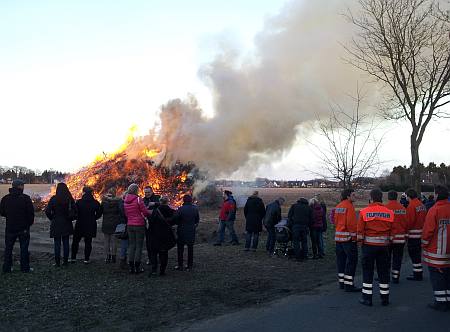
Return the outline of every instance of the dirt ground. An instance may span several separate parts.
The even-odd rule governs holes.
[[[93,260],[90,265],[76,264],[57,269],[52,266],[52,244],[48,231],[48,221],[40,213],[32,229],[30,250],[34,272],[30,274],[18,273],[19,265],[16,261],[14,273],[0,276],[0,330],[41,330],[83,331],[88,330],[136,331],[165,330],[173,327],[186,326],[194,321],[251,306],[258,306],[281,297],[310,290],[335,280],[334,252],[331,226],[326,237],[326,257],[322,260],[310,260],[301,264],[283,257],[268,256],[264,249],[266,236],[263,232],[257,253],[243,251],[243,246],[231,246],[213,247],[218,210],[202,210],[197,240],[194,251],[194,269],[190,272],[180,272],[173,270],[176,260],[176,250],[170,250],[168,276],[149,278],[147,272],[136,276],[119,269],[118,265],[104,264],[102,250],[102,233],[94,241]],[[266,203],[281,195],[287,198],[287,204],[282,208],[285,216],[291,203],[302,196],[309,198],[318,190],[308,189],[260,189],[260,194]],[[320,190],[321,195],[330,207],[335,205],[338,195],[336,191]],[[243,243],[244,219],[239,208],[236,229]],[[0,222],[0,252],[4,247],[4,218]],[[361,198],[361,204],[365,199],[365,193]]]

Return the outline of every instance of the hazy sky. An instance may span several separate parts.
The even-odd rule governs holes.
[[[1,0],[0,5],[0,166],[22,165],[34,169],[50,168],[73,171],[91,161],[97,154],[114,150],[123,142],[128,130],[133,124],[137,124],[143,134],[151,127],[160,106],[172,98],[184,98],[189,92],[197,97],[203,109],[212,112],[212,96],[198,77],[199,66],[212,60],[224,39],[245,53],[251,51],[255,34],[263,28],[265,19],[278,13],[286,1],[265,0],[227,1],[206,0],[102,1],[97,0],[75,1],[23,1]],[[252,175],[266,176],[274,178],[297,178],[312,177],[306,170],[315,165],[314,157],[301,139],[298,144],[277,163],[262,165]],[[388,160],[387,167],[397,164],[409,164],[408,125],[403,123],[388,135],[388,143],[383,150],[383,159]],[[448,136],[450,125],[446,122],[432,127],[421,148],[422,161],[450,162],[449,156],[435,142]]]

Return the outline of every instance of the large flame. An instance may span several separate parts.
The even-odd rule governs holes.
[[[122,194],[132,182],[139,185],[141,196],[145,186],[151,186],[155,192],[168,197],[172,206],[179,206],[182,202],[182,196],[192,191],[193,179],[192,172],[195,166],[191,163],[187,164],[176,163],[170,167],[161,165],[161,162],[164,158],[165,151],[161,150],[156,147],[148,146],[143,146],[139,138],[135,138],[136,127],[132,127],[126,141],[119,149],[112,153],[108,154],[99,155],[92,163],[66,178],[65,181],[74,198],[80,198],[82,194],[82,190],[84,186],[90,186],[94,191],[94,196],[99,200],[111,188],[115,188],[118,195]],[[52,193],[53,195],[55,190],[53,187]]]

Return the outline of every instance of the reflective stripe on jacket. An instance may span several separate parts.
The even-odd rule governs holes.
[[[387,246],[390,242],[392,225],[394,221],[394,215],[393,211],[387,208],[379,202],[369,204],[369,206],[361,210],[357,226],[357,235],[358,241],[363,241],[364,244],[378,246]]]
[[[392,243],[400,244],[405,243],[407,234],[407,213],[406,208],[396,200],[389,200],[385,206],[389,209],[393,211],[394,215],[394,221],[392,225],[391,233],[391,237]]]
[[[415,239],[420,239],[422,234],[422,230],[425,220],[427,212],[426,208],[419,199],[415,198],[411,199],[407,208],[407,219],[408,238]]]
[[[450,202],[446,200],[439,200],[428,212],[423,229],[422,235],[423,259],[424,263],[430,266],[438,268],[446,268],[450,267]]]
[[[356,223],[357,225],[356,217],[356,213],[352,202],[348,198],[337,205],[334,211],[334,221],[336,230],[335,235],[335,242],[341,242],[356,241]]]

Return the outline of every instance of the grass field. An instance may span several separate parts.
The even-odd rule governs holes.
[[[167,277],[148,278],[146,273],[136,276],[119,269],[118,265],[105,264],[103,260],[101,232],[94,241],[93,262],[89,265],[75,264],[63,269],[55,269],[52,265],[52,243],[48,233],[48,222],[40,212],[32,229],[30,251],[35,271],[31,274],[23,274],[17,271],[19,264],[15,263],[15,273],[0,276],[0,331],[21,330],[49,330],[74,331],[97,330],[125,331],[162,330],[189,325],[193,321],[221,314],[249,306],[258,306],[281,297],[312,290],[318,286],[335,280],[335,268],[332,229],[327,234],[326,258],[299,263],[283,257],[271,257],[264,252],[265,233],[263,232],[257,253],[244,252],[242,246],[232,246],[212,247],[216,234],[218,209],[201,209],[201,222],[198,229],[197,243],[194,250],[194,269],[190,272],[179,272],[172,269],[176,262],[176,250],[171,250],[169,257],[169,268]],[[279,196],[287,197],[287,204],[282,208],[285,216],[291,203],[303,196],[309,198],[318,190],[308,189],[259,189],[261,196],[267,203]],[[236,224],[236,229],[242,243],[245,222],[242,213],[243,209],[239,209]],[[339,192],[321,190],[321,195],[329,205],[335,205]],[[0,251],[3,251],[4,218],[0,223]],[[29,190],[44,192],[49,188],[29,186]],[[365,198],[362,193],[361,204]]]

